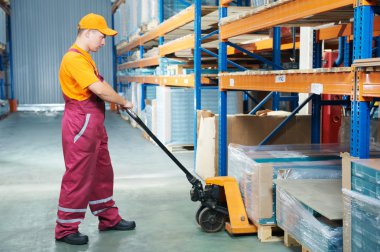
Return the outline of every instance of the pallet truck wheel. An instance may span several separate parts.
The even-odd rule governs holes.
[[[199,217],[199,224],[204,231],[208,233],[212,233],[219,232],[225,225],[225,215],[214,210],[206,207],[200,212]]]
[[[195,217],[197,224],[201,224],[199,222],[199,216],[201,212],[201,211],[206,207],[201,205],[198,209],[196,213]]]

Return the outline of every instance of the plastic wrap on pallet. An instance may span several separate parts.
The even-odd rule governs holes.
[[[247,146],[235,144],[230,144],[231,150],[240,152],[252,159],[267,158],[284,158],[282,159],[291,158],[296,158],[298,159],[307,158],[309,162],[312,156],[316,156],[317,160],[321,155],[325,159],[327,155],[333,158],[339,156],[340,153],[349,151],[350,148],[348,144],[302,144],[280,145],[273,145],[251,146]]]
[[[203,110],[208,110],[215,114],[219,113],[218,108],[219,110],[219,103],[218,92],[220,92],[216,89],[202,89],[201,92],[201,106]],[[236,91],[232,91],[227,93],[227,114],[237,114],[242,113],[243,107],[242,92]]]
[[[280,172],[293,179],[338,179],[342,177],[341,168],[341,161],[336,150],[335,159],[330,160],[332,157],[329,152],[322,152],[316,151],[316,146],[312,145],[302,145],[304,149],[297,152],[291,150],[291,145],[282,146],[278,145],[273,146],[274,149],[289,149],[286,151],[276,151],[274,156],[263,155],[261,152],[267,153],[267,151],[261,150],[255,146],[243,146],[234,144],[230,144],[229,148],[228,159],[229,175],[234,177],[238,180],[248,216],[251,221],[263,225],[276,224],[275,186],[273,182],[277,177]],[[294,149],[298,149],[301,145],[295,145]],[[325,150],[331,151],[330,147]],[[317,149],[323,149],[322,147]]]
[[[344,251],[351,252],[376,252],[380,251],[380,200],[352,191],[343,188],[344,212]]]
[[[147,99],[151,100],[156,99],[156,86],[152,85],[147,85],[146,88],[146,99]]]
[[[141,113],[141,119],[150,130],[152,130],[152,106],[150,105],[146,105],[144,109]]]
[[[340,223],[332,222],[325,218],[314,216],[313,212],[302,204],[278,185],[276,188],[277,221],[277,225],[287,232],[295,239],[311,251],[316,252],[328,252],[343,251],[343,229],[340,225]]]
[[[193,90],[184,88],[157,87],[156,91],[157,99],[157,137],[165,144],[180,144],[182,145],[193,144],[193,101]]]

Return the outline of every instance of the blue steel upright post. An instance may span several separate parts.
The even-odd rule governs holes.
[[[362,101],[358,99],[357,92],[358,88],[355,82],[354,95],[351,108],[351,147],[350,152],[352,157],[369,158],[370,132],[370,103],[367,101]],[[372,58],[372,45],[373,35],[374,11],[369,1],[360,0],[354,8],[354,60],[368,58]]]
[[[141,83],[141,94],[140,109],[141,111],[145,109],[146,90],[146,87],[145,83]],[[144,46],[142,45],[141,44],[139,48],[140,50],[140,59],[143,59],[144,57]]]
[[[164,20],[164,0],[159,0],[158,7],[159,11],[158,9],[159,15],[159,23],[161,24]],[[159,39],[159,45],[163,45],[164,41],[164,37],[160,36]]]
[[[218,145],[219,149],[218,154],[218,176],[227,176],[227,91],[219,90],[219,122]],[[218,63],[219,73],[227,72],[227,46],[225,42],[220,40],[220,33],[219,36],[219,52]],[[227,16],[227,7],[219,5],[219,20]]]
[[[320,136],[321,114],[321,95],[314,95],[312,99],[312,105],[311,138],[311,143],[320,143]],[[321,68],[322,66],[322,45],[319,41],[318,43],[316,37],[316,33],[314,30],[313,43],[313,68]]]
[[[280,65],[281,63],[281,28],[279,27],[274,27],[273,30],[273,61],[275,65]],[[273,92],[272,99],[272,110],[276,111],[279,110],[280,102],[280,92]],[[279,70],[281,69],[273,65],[273,70]]]
[[[201,32],[201,22],[202,4],[202,0],[195,0],[195,5],[194,12],[195,10],[194,32],[195,36],[194,47],[194,76],[195,80],[194,85],[194,153],[196,153],[197,141],[197,111],[201,109],[201,40],[202,35]]]
[[[13,61],[12,42],[12,38],[11,23],[11,19],[10,15],[7,15],[7,28],[8,50],[9,65],[10,77],[10,99],[13,100],[15,99],[14,92],[13,70]]]

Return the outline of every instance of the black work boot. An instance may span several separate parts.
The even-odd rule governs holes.
[[[88,243],[88,236],[86,235],[84,235],[79,232],[71,234],[70,234],[63,237],[59,239],[55,239],[58,241],[64,242],[73,245],[84,245]]]
[[[119,223],[112,227],[110,227],[104,230],[104,231],[109,230],[117,230],[124,231],[131,230],[135,229],[136,226],[135,221],[127,221],[123,219],[119,222]]]

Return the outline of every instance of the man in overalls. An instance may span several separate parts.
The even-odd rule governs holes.
[[[82,18],[79,23],[77,39],[74,44],[63,57],[59,73],[59,78],[65,102],[65,109],[62,121],[62,144],[66,170],[62,180],[55,232],[56,240],[71,244],[80,245],[88,243],[88,236],[79,233],[78,226],[83,219],[88,205],[91,211],[99,220],[99,230],[132,230],[136,226],[134,221],[127,221],[121,218],[113,198],[113,171],[107,145],[108,139],[104,125],[105,109],[104,101],[117,104],[123,109],[132,108],[133,104],[117,94],[109,84],[103,80],[89,52],[96,52],[105,44],[105,36],[115,36],[117,31],[110,29],[102,16],[91,13]]]

